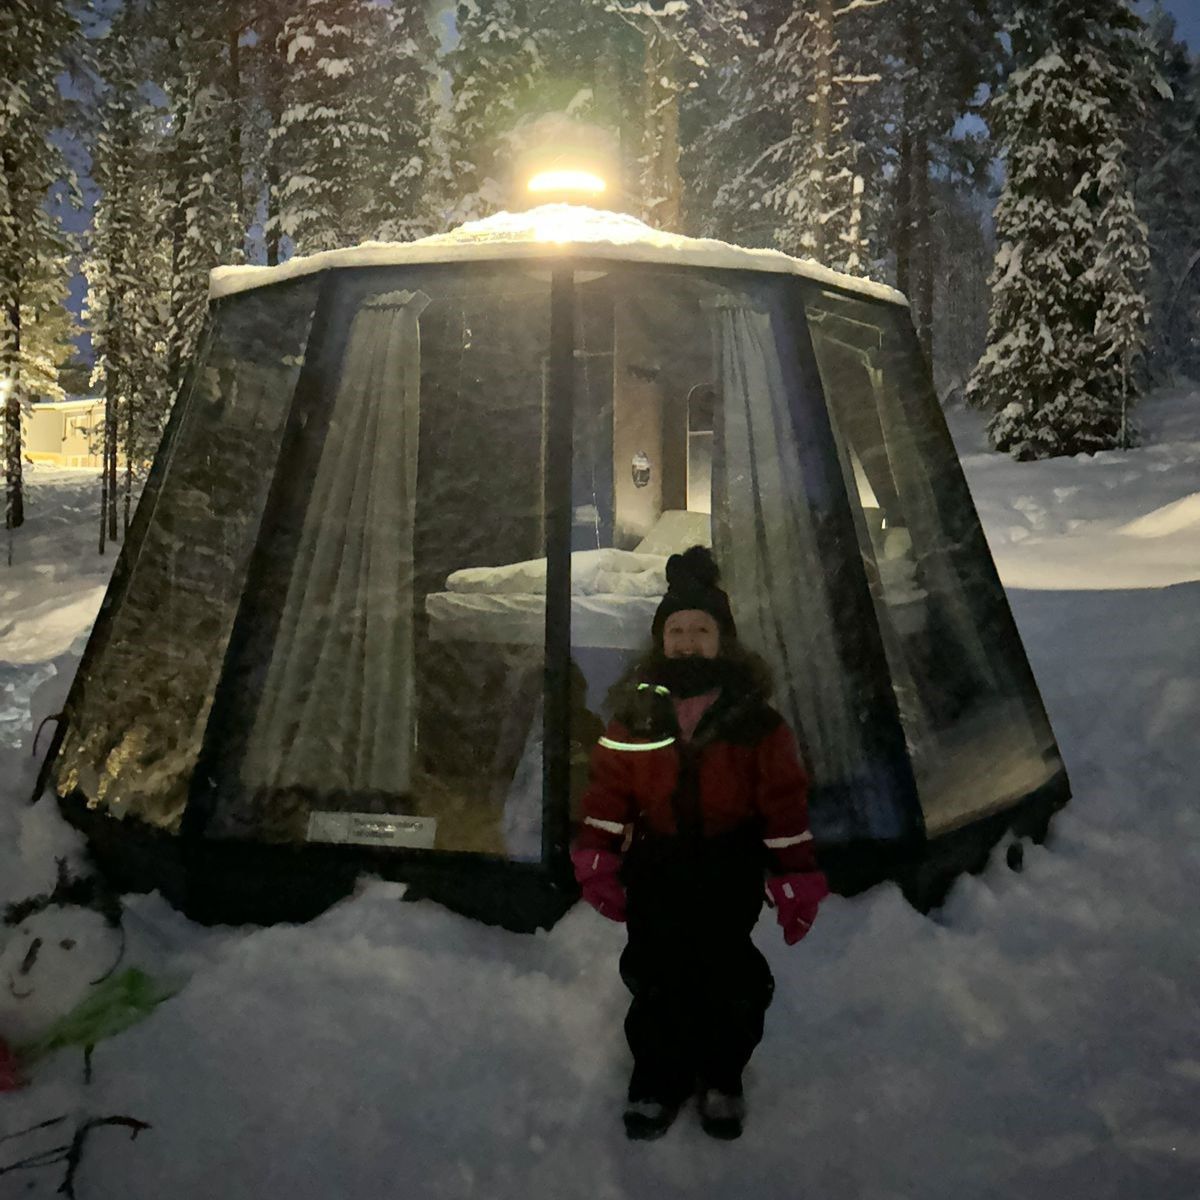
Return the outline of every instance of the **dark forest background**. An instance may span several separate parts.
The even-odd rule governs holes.
[[[994,446],[1024,458],[1129,445],[1137,425],[1126,417],[1147,385],[1200,371],[1200,68],[1163,7],[1116,0],[552,0],[471,0],[455,5],[397,0],[8,0],[0,16],[0,381],[4,390],[7,524],[21,523],[20,411],[33,402],[93,390],[107,398],[106,462],[115,489],[116,456],[134,465],[150,457],[204,318],[208,270],[224,262],[271,262],[367,240],[408,240],[513,206],[513,165],[532,141],[566,118],[605,130],[621,173],[608,203],[663,229],[778,249],[893,284],[909,296],[916,329],[946,404],[964,397],[987,411]],[[78,320],[70,289],[87,288]]]

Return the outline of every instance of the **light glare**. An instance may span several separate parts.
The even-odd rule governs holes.
[[[606,191],[606,183],[600,176],[588,171],[555,169],[539,172],[532,177],[527,186],[530,193],[569,192],[578,192],[597,195]]]

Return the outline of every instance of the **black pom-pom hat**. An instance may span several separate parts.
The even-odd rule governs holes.
[[[676,612],[694,610],[706,612],[715,619],[722,635],[736,636],[736,628],[727,593],[719,587],[720,572],[710,550],[702,545],[695,545],[683,553],[670,555],[666,565],[667,592],[656,611],[652,625],[652,634],[657,644],[661,645],[663,627],[667,619]]]

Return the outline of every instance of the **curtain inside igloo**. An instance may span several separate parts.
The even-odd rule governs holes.
[[[354,319],[291,577],[242,773],[250,788],[302,787],[324,793],[409,790],[414,714],[413,540],[416,497],[420,400],[420,315],[430,299],[422,292],[392,291],[366,301]]]

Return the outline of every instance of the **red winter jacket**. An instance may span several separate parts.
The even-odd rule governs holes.
[[[663,736],[633,734],[623,722],[613,721],[591,755],[589,786],[582,800],[583,824],[575,845],[582,849],[621,851],[630,826],[650,834],[669,835],[679,832],[681,821],[705,836],[723,834],[751,825],[757,826],[776,872],[811,871],[817,869],[807,819],[808,778],[801,764],[793,736],[781,716],[754,695],[735,700],[721,695],[702,719],[691,742],[681,741],[676,730],[662,729]]]

